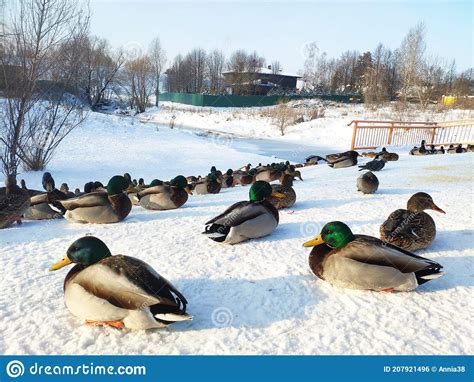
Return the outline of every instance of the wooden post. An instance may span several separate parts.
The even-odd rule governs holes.
[[[351,147],[351,150],[354,150],[355,146],[355,142],[357,131],[358,126],[358,122],[357,121],[354,123],[353,132]]]
[[[431,141],[431,145],[435,144],[434,143],[434,140],[436,132],[436,126],[434,126],[432,130]]]
[[[391,144],[393,131],[394,126],[394,122],[391,122],[390,131],[389,129],[388,143],[386,144],[390,145]]]

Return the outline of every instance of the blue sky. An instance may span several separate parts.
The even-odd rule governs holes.
[[[296,72],[304,67],[304,44],[315,40],[320,49],[327,52],[330,57],[337,57],[346,50],[372,51],[379,42],[393,49],[397,47],[409,29],[421,21],[426,25],[428,53],[450,60],[456,59],[458,71],[473,67],[473,25],[474,13],[472,1],[268,1],[175,1],[91,0],[92,20],[92,33],[105,37],[115,46],[147,46],[154,36],[159,36],[170,60],[178,53],[185,53],[194,47],[201,47],[207,50],[218,48],[228,55],[234,50],[241,48],[251,51],[255,50],[270,62],[278,59],[285,71]]]

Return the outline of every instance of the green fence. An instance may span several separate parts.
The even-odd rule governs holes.
[[[289,96],[251,96],[229,95],[211,95],[191,93],[176,93],[168,92],[160,94],[160,101],[168,101],[196,106],[217,107],[244,107],[267,106],[271,106],[286,101],[302,99],[319,99],[345,103],[353,103],[362,101],[362,96],[340,95],[332,95],[302,96],[297,95]]]

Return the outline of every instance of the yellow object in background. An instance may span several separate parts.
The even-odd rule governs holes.
[[[443,105],[446,106],[452,106],[456,103],[457,97],[455,96],[444,96],[443,94],[442,101]]]

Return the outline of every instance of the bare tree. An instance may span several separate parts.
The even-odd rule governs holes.
[[[155,97],[155,106],[158,106],[159,102],[160,89],[160,85],[161,75],[167,59],[166,56],[166,52],[163,48],[160,41],[159,37],[155,37],[152,41],[149,48],[149,54],[152,65],[153,66],[155,87],[154,91]]]
[[[47,146],[53,151],[57,147],[56,142],[61,140],[63,136],[62,132],[66,133],[61,127],[66,123],[58,124],[58,119],[54,118],[48,121],[42,120],[40,124],[37,118],[32,118],[41,102],[52,102],[43,98],[46,92],[40,86],[40,81],[50,80],[57,67],[56,54],[59,47],[77,39],[87,31],[89,20],[88,8],[85,4],[58,0],[21,0],[17,10],[12,16],[8,26],[9,32],[8,36],[4,36],[4,52],[1,56],[1,63],[4,73],[6,106],[0,122],[2,131],[1,141],[3,146],[2,165],[4,173],[16,175],[19,161],[25,162],[29,159],[28,151],[24,148],[33,146],[41,149],[43,145],[36,142],[37,135],[34,130],[60,129],[53,136],[53,140],[49,139]],[[63,91],[55,96],[57,113],[62,113],[61,105],[65,91],[63,85]],[[39,155],[43,158],[36,167],[40,168],[44,166],[48,156]],[[12,72],[14,76],[5,76],[5,70]],[[70,80],[67,75],[63,80]],[[31,167],[26,163],[27,168]]]
[[[103,101],[107,99],[113,91],[112,87],[114,80],[125,61],[125,56],[123,50],[112,51],[107,40],[93,36],[87,38],[82,46],[84,60],[84,64],[79,86],[92,110],[97,109]]]
[[[131,58],[124,64],[124,72],[127,80],[126,87],[129,93],[129,102],[131,107],[135,109],[137,113],[141,113],[145,111],[147,106],[149,103],[149,99],[155,90],[156,83],[155,82],[155,69],[152,60],[148,55],[141,53],[137,57]]]
[[[273,74],[279,74],[282,70],[282,69],[281,65],[279,61],[273,61],[271,64],[272,75]]]
[[[443,62],[437,57],[426,57],[420,65],[419,72],[416,78],[415,89],[419,103],[422,109],[425,110],[430,102],[436,94],[436,90],[440,91],[443,81],[445,73]],[[438,98],[442,94],[437,94]]]
[[[408,96],[412,95],[414,90],[415,85],[422,66],[423,58],[426,47],[425,38],[425,27],[422,22],[415,27],[409,30],[402,42],[399,51],[399,60],[400,58],[399,68],[401,83],[400,96],[402,103],[406,103]]]
[[[223,85],[223,79],[222,74],[225,62],[225,56],[220,50],[214,50],[207,55],[207,66],[209,85],[211,93],[218,94],[222,91]]]
[[[246,94],[248,93],[253,94],[253,87],[256,73],[264,66],[265,60],[255,52],[249,54],[243,50],[237,50],[231,55],[227,64],[227,69],[229,73],[229,78],[232,83],[235,94]]]

